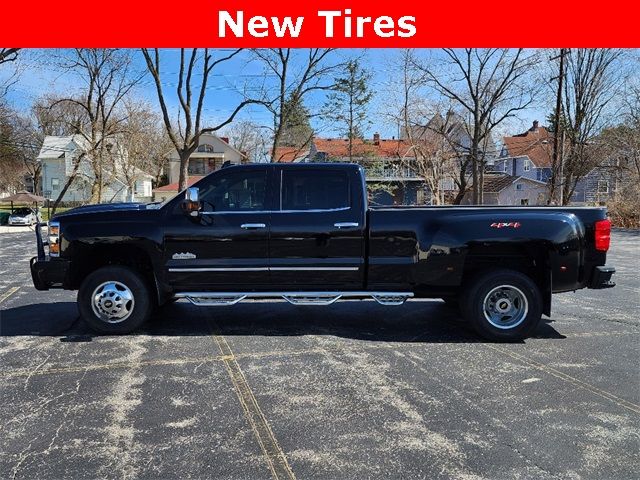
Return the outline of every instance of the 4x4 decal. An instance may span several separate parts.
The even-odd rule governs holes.
[[[499,229],[502,228],[518,228],[522,225],[521,224],[520,222],[495,222],[490,225],[490,227]]]

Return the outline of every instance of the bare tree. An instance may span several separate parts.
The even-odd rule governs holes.
[[[236,106],[226,119],[214,126],[203,127],[202,115],[209,78],[215,68],[237,56],[243,49],[238,49],[215,58],[209,49],[192,49],[187,53],[184,48],[180,50],[179,74],[175,92],[179,101],[179,117],[177,121],[172,119],[167,105],[163,83],[163,74],[159,49],[142,49],[148,70],[153,78],[164,121],[168,136],[180,158],[179,191],[187,188],[189,158],[199,145],[200,136],[204,133],[215,132],[232,122],[238,113],[247,105],[259,102],[246,98]]]
[[[264,161],[270,140],[265,129],[254,122],[247,120],[232,123],[229,127],[224,130],[224,136],[229,137],[229,143],[235,148],[246,155],[250,161],[259,162]]]
[[[491,137],[493,130],[507,119],[530,106],[534,102],[536,90],[529,80],[529,73],[538,61],[537,55],[520,49],[513,50],[509,49],[442,49],[444,60],[419,65],[425,74],[430,84],[438,94],[465,113],[465,119],[469,130],[470,144],[468,152],[472,170],[473,186],[473,204],[483,204],[483,183],[485,159],[492,142]]]
[[[81,119],[84,118],[84,114],[77,106],[68,104],[64,102],[58,102],[62,99],[52,94],[46,94],[34,102],[28,115],[16,115],[16,121],[19,125],[21,156],[27,175],[33,179],[33,188],[35,193],[41,194],[45,189],[40,183],[42,172],[42,163],[37,159],[40,148],[43,144],[45,137],[50,135],[59,136],[71,135],[76,131],[76,127],[82,123]]]
[[[62,67],[77,74],[85,86],[80,94],[55,101],[50,107],[54,108],[60,104],[74,106],[80,115],[73,120],[79,123],[70,127],[83,139],[83,153],[74,159],[72,171],[54,204],[53,211],[57,208],[64,195],[79,172],[79,166],[85,159],[90,163],[92,171],[91,202],[98,202],[102,199],[103,189],[114,174],[114,155],[117,149],[113,150],[115,137],[121,133],[126,116],[120,107],[125,98],[142,77],[134,68],[129,52],[116,49],[75,49],[72,55],[62,59]]]
[[[453,203],[460,203],[466,192],[469,167],[468,145],[465,125],[461,117],[453,114],[449,107],[433,101],[429,96],[428,85],[428,77],[418,65],[415,50],[402,50],[395,69],[401,75],[392,81],[392,86],[387,97],[392,102],[387,108],[387,116],[398,125],[399,138],[408,144],[407,154],[400,160],[418,176],[422,178],[430,190],[432,203],[440,204],[447,200],[445,193],[447,183],[454,183],[459,189]]]
[[[54,93],[47,93],[35,100],[31,108],[31,115],[36,128],[38,131],[39,141],[40,145],[46,136],[67,136],[72,135],[82,128],[86,121],[86,115],[84,111],[76,105],[69,102],[64,102],[66,98]]]
[[[41,165],[37,160],[38,151],[42,143],[37,127],[32,118],[0,102],[0,186],[16,189],[21,189],[25,187],[25,177],[31,178],[33,183],[33,192],[40,193],[40,177]]]
[[[19,138],[19,130],[16,124],[16,120],[17,116],[16,112],[7,105],[0,98],[0,190],[14,190],[21,185],[21,177],[23,173],[23,169],[20,159],[21,141]]]
[[[10,68],[9,73],[0,84],[0,98],[4,97],[8,92],[9,90],[18,80],[22,69],[17,60],[20,48],[0,48],[0,67],[4,64]]]
[[[20,48],[0,48],[0,64],[7,62],[11,62],[16,60],[19,52]]]
[[[414,126],[408,130],[407,138],[411,145],[415,160],[411,164],[411,168],[419,177],[423,178],[430,191],[432,204],[443,204],[448,200],[459,205],[467,191],[467,173],[469,165],[469,158],[460,147],[462,143],[461,138],[466,138],[466,133],[457,116],[451,111],[441,114],[438,110],[424,126]],[[448,199],[446,194],[447,184],[455,184],[458,189],[457,195],[452,199]]]
[[[32,179],[33,192],[39,195],[42,189],[40,183],[42,165],[37,159],[39,149],[42,144],[42,139],[39,133],[38,127],[31,117],[16,113],[15,117],[16,137],[16,153],[22,164],[22,170],[23,176],[27,176]]]
[[[640,227],[640,118],[638,108],[640,104],[640,90],[637,85],[629,87],[625,93],[625,113],[619,117],[622,121],[614,127],[606,128],[599,136],[598,142],[603,145],[602,154],[615,169],[614,197],[607,204],[609,213],[615,225],[623,227],[634,228]]]
[[[160,117],[150,106],[143,102],[128,99],[124,105],[126,117],[118,143],[122,150],[117,169],[128,190],[128,195],[132,198],[135,193],[136,182],[145,174],[150,174],[153,178],[153,182],[156,186],[161,182],[166,170],[169,154],[173,148],[172,144],[162,126],[162,121]]]
[[[571,49],[566,55],[566,70],[562,108],[562,118],[558,120],[562,125],[566,138],[563,172],[562,176],[563,204],[569,203],[579,181],[602,162],[601,142],[596,141],[596,137],[610,121],[609,108],[623,85],[620,59],[623,54],[622,50],[602,49]]]
[[[312,92],[327,90],[333,87],[331,76],[342,63],[330,62],[330,54],[334,49],[258,49],[253,51],[256,58],[262,63],[266,79],[274,75],[277,81],[272,85],[263,85],[266,91],[265,96],[260,103],[271,113],[273,121],[273,140],[271,148],[271,160],[276,162],[276,153],[281,141],[284,129],[293,113],[292,109],[297,105],[302,105],[306,96]]]
[[[628,114],[630,121],[640,125],[640,84],[639,84],[629,86],[627,95],[625,95],[627,108],[629,113]]]

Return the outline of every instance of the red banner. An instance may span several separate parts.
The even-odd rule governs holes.
[[[0,45],[16,47],[352,47],[568,47],[640,47],[637,7],[629,0],[607,4],[573,0],[545,2],[526,0],[463,1],[451,2],[376,2],[360,0],[344,1],[288,2],[196,0],[165,2],[147,0],[65,1],[31,1],[5,0],[1,9]]]

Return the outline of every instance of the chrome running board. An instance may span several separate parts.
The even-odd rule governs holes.
[[[272,299],[282,299],[294,305],[329,305],[339,300],[372,299],[383,305],[401,305],[408,299],[413,297],[413,293],[409,292],[239,292],[235,293],[223,292],[182,292],[176,294],[174,298],[183,298],[198,306],[226,306],[233,305],[246,300],[258,301]]]

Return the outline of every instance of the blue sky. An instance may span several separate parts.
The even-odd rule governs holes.
[[[61,70],[55,60],[56,51],[46,50],[28,50],[21,53],[20,64],[21,74],[17,83],[11,87],[8,96],[9,102],[19,109],[28,109],[34,100],[46,92],[71,92],[80,88],[82,84],[74,74]],[[369,108],[370,125],[365,133],[370,137],[375,131],[387,138],[397,135],[397,128],[384,115],[389,109],[390,98],[393,94],[397,73],[394,63],[400,51],[392,49],[342,50],[333,51],[331,60],[336,62],[353,57],[361,57],[363,65],[373,74],[369,85],[375,94]],[[255,80],[261,76],[261,67],[255,62],[251,62],[248,52],[243,52],[230,61],[220,65],[209,82],[204,111],[206,123],[214,124],[227,117],[242,97],[242,89],[255,89]],[[164,79],[167,97],[172,100],[171,104],[176,109],[175,86],[179,64],[179,49],[166,49],[161,52],[163,69],[168,74]],[[536,106],[522,113],[519,119],[515,119],[505,128],[520,131],[528,126],[534,118],[544,122],[546,109]],[[254,106],[244,110],[237,118],[252,120],[259,124],[270,125],[270,115],[261,107]],[[157,107],[155,87],[150,77],[146,77],[136,89],[135,94]],[[319,119],[314,119],[313,124],[320,136],[338,136],[336,129]],[[324,102],[324,94],[315,94],[304,99],[311,111]],[[141,70],[145,68],[141,53],[134,51],[137,65]],[[436,50],[424,50],[421,55],[437,57],[440,53]],[[0,82],[7,75],[7,69],[0,70]]]

